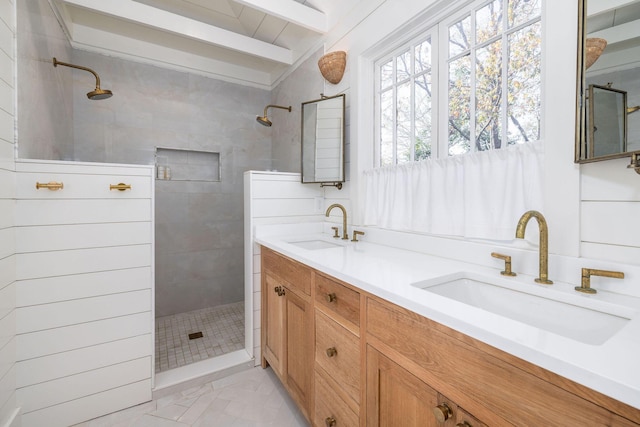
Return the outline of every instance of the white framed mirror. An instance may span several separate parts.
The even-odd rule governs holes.
[[[302,103],[302,142],[302,183],[336,184],[344,182],[344,143],[345,95],[341,94],[333,97],[323,97],[319,99]]]

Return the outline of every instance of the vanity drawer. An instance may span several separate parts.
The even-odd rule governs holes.
[[[313,421],[313,425],[318,426],[331,425],[331,420],[335,420],[334,427],[354,427],[359,425],[359,417],[349,406],[345,400],[341,399],[336,391],[337,386],[325,378],[320,372],[316,371],[315,376],[315,400]]]
[[[300,291],[307,295],[310,295],[311,287],[311,281],[312,269],[285,257],[263,246],[262,251],[262,268],[271,274],[287,282],[287,287],[295,289]]]
[[[316,274],[315,281],[315,299],[317,304],[339,315],[358,328],[360,324],[360,293],[349,288],[335,281],[320,274]]]
[[[316,311],[316,347],[315,360],[318,366],[324,369],[343,389],[348,396],[357,404],[360,400],[360,345],[358,337],[319,311]]]

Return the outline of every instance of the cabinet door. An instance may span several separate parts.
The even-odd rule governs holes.
[[[432,410],[438,405],[438,393],[425,383],[372,347],[367,347],[367,378],[366,395],[367,401],[366,414],[368,427],[382,426],[387,427],[397,426],[402,427],[440,427],[448,423],[438,424]]]
[[[303,412],[308,413],[310,398],[311,383],[313,376],[313,361],[312,344],[313,334],[310,304],[290,290],[286,289],[286,373],[286,382],[294,398],[302,408]]]
[[[285,317],[285,297],[283,291],[278,291],[283,288],[278,281],[267,273],[264,277],[264,285],[262,291],[262,295],[264,307],[263,326],[262,324],[263,332],[262,336],[263,344],[263,356],[279,377],[283,379],[284,367]]]

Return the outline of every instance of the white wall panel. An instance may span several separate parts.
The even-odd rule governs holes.
[[[24,307],[17,307],[16,316],[17,333],[21,334],[89,322],[137,313],[147,312],[151,310],[151,290],[143,290],[75,300]]]
[[[16,227],[16,253],[62,250],[143,244],[151,244],[152,236],[151,222],[133,222],[129,223],[84,224],[72,225]]]
[[[13,212],[13,207],[15,203],[12,199],[0,199],[0,229],[8,228],[13,226],[14,221]]]
[[[0,349],[4,347],[11,341],[14,339],[15,332],[16,326],[16,322],[15,309],[0,319]]]
[[[106,271],[102,272],[79,274],[75,275],[25,280],[17,281],[16,298],[16,303],[18,307],[49,303],[61,301],[105,295],[144,289],[148,289],[151,281],[151,267],[139,267],[138,268]]]
[[[3,183],[0,186],[0,199],[10,199],[14,198],[15,194],[15,173],[9,170],[0,169],[0,183]]]
[[[617,263],[638,265],[640,258],[640,247],[633,247],[599,243],[581,242],[581,253],[582,257],[591,259],[612,261]]]
[[[67,402],[23,415],[22,420],[22,427],[67,427],[81,422],[85,420],[117,411],[133,402],[142,403],[151,399],[151,380],[144,380]]]
[[[635,224],[640,216],[640,202],[631,201],[611,202],[596,202],[587,201],[582,203],[581,239],[583,242],[602,243],[633,247],[639,247],[637,227],[630,225]],[[639,258],[636,263],[640,263]]]
[[[17,387],[23,387],[52,380],[54,379],[72,375],[131,360],[138,359],[148,356],[151,343],[151,335],[147,334],[74,350],[23,361],[16,364],[18,382]]]
[[[118,269],[124,269],[151,265],[151,250],[150,245],[135,245],[129,246],[100,248],[17,254],[16,259],[16,270],[17,280],[85,273]]]
[[[31,160],[27,159],[18,159],[16,162],[16,172],[22,172],[45,173],[62,173],[66,175],[80,175],[80,177],[87,175],[109,175],[118,177],[141,176],[150,176],[150,170],[154,167],[146,165],[98,163],[85,162],[65,161]]]
[[[94,200],[72,200],[18,200],[16,206],[16,226],[27,226],[72,224],[118,222],[148,221],[151,210],[151,201],[147,199],[111,200],[98,199]]]
[[[5,317],[11,313],[15,309],[16,293],[16,289],[15,282],[12,283],[3,287],[0,284],[0,319]]]
[[[603,201],[607,200],[612,201],[640,201],[640,176],[632,169],[626,167],[629,163],[629,159],[625,158],[581,165],[581,197],[582,201]]]
[[[106,367],[37,384],[30,386],[19,388],[17,392],[17,399],[25,414],[40,409],[55,405],[128,384],[150,378],[150,357],[142,358]]]
[[[58,328],[25,334],[17,335],[17,360],[19,361],[96,345],[107,342],[148,334],[152,320],[150,311],[116,318]]]

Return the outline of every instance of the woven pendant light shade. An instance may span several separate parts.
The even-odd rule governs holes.
[[[337,51],[328,53],[321,57],[318,63],[319,68],[324,78],[332,84],[336,84],[340,82],[343,76],[346,65],[346,52],[342,51]]]
[[[593,65],[600,56],[607,45],[607,40],[600,38],[586,38],[586,47],[585,52],[586,56],[585,65],[585,69],[587,69]]]

